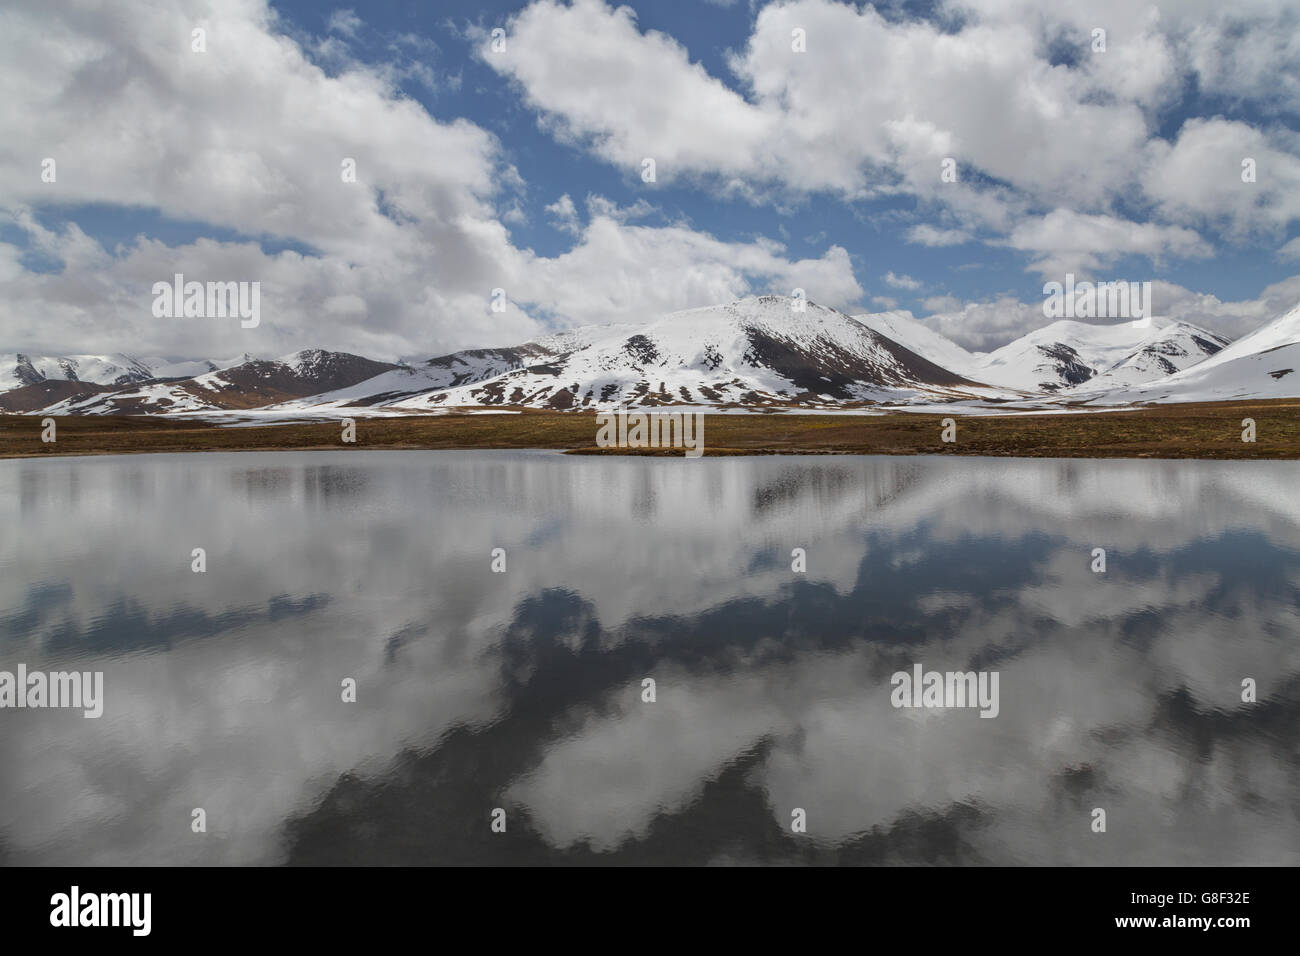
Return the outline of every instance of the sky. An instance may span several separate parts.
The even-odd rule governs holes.
[[[569,326],[646,321],[661,313],[802,288],[810,300],[854,313],[904,310],[972,350],[989,350],[1044,324],[1043,283],[1077,279],[1152,281],[1156,313],[1238,337],[1300,303],[1300,7],[1291,0],[1029,2],[1025,0],[935,0],[854,5],[826,0],[681,0],[610,5],[600,0],[501,2],[373,0],[350,7],[297,0],[7,1],[0,14],[0,352],[52,355],[111,353],[175,359],[276,356],[312,346],[413,361],[467,347],[509,346]],[[155,317],[153,286],[179,273],[189,280],[259,282],[262,321]]]

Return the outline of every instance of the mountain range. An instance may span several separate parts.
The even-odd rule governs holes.
[[[120,355],[39,356],[19,353],[0,354],[0,412],[46,415],[172,414],[243,415],[271,418],[425,413],[460,408],[567,410],[627,406],[696,405],[727,409],[981,408],[1111,407],[1140,403],[1300,396],[1300,306],[1235,342],[1188,323],[1154,319],[1146,326],[1055,321],[989,353],[970,352],[904,311],[852,316],[814,303],[761,295],[725,304],[672,313],[643,324],[584,327],[508,348],[464,350],[418,363],[383,362],[344,352],[307,349],[274,359],[252,357],[181,362]]]

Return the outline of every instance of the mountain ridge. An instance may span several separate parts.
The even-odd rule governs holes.
[[[573,409],[681,405],[737,409],[841,409],[997,406],[1106,405],[1179,399],[1178,394],[1300,394],[1300,376],[1287,349],[1300,343],[1300,306],[1234,342],[1190,323],[1155,319],[1149,327],[1057,320],[988,353],[969,352],[905,311],[851,315],[813,302],[778,296],[751,296],[728,303],[669,313],[644,323],[589,326],[557,332],[516,346],[463,350],[417,362],[383,362],[350,353],[305,348],[271,360],[251,357],[193,362],[141,361],[119,353],[108,356],[0,355],[0,386],[0,410],[28,414],[213,414],[240,412],[290,416],[344,413],[407,414],[464,407]],[[1251,363],[1203,380],[1218,367],[1248,358]],[[1276,361],[1259,356],[1281,349]]]

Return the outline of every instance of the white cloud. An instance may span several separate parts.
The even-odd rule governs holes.
[[[657,211],[655,206],[643,198],[639,199],[627,206],[621,206],[605,197],[593,194],[589,194],[586,199],[586,206],[590,217],[603,217],[615,220],[619,222],[626,222],[644,218]]]
[[[1043,216],[1024,220],[1012,230],[1005,244],[1035,256],[1031,267],[1044,276],[1062,276],[1068,272],[1090,273],[1126,255],[1143,255],[1157,262],[1169,255],[1196,258],[1208,257],[1214,250],[1194,231],[1186,227],[1139,223],[1107,215],[1089,215],[1059,208]]]
[[[832,245],[821,258],[792,261],[784,257],[784,246],[767,240],[747,243],[725,242],[680,225],[658,228],[625,224],[603,215],[594,215],[573,250],[552,259],[533,259],[521,274],[519,297],[554,308],[562,302],[566,313],[592,325],[617,319],[631,322],[696,304],[723,302],[754,292],[789,294],[796,287],[806,289],[811,299],[833,307],[847,307],[858,301],[864,293],[853,274],[847,250]]]
[[[1300,9],[1286,0],[1250,0],[1229,5],[1202,2],[1175,6],[1160,12],[1179,18],[1186,47],[1184,55],[1203,89],[1232,100],[1255,102],[1269,112],[1295,112],[1300,109]]]
[[[961,300],[951,295],[936,295],[922,299],[922,307],[931,313],[949,312],[963,308]]]
[[[1161,142],[1153,143],[1144,187],[1169,219],[1194,225],[1221,225],[1236,233],[1247,234],[1258,231],[1280,232],[1290,222],[1300,217],[1300,158],[1272,144],[1268,135],[1243,123],[1216,119],[1207,120],[1189,119],[1172,145]]]
[[[920,224],[908,230],[906,237],[908,242],[933,247],[953,246],[969,242],[972,238],[971,234],[964,230],[958,229],[944,229],[935,227],[928,224]]]
[[[516,197],[500,214],[501,221],[513,225],[525,225],[528,221],[527,214]]]
[[[498,223],[479,226],[486,247],[499,253],[499,271],[483,274],[481,289],[461,283],[434,287],[424,280],[418,263],[350,262],[338,256],[304,256],[294,251],[267,254],[256,244],[201,240],[178,247],[143,238],[111,253],[72,225],[61,234],[41,234],[39,242],[66,264],[60,273],[33,273],[19,267],[15,246],[0,245],[0,330],[18,349],[57,354],[72,340],[88,351],[119,351],[128,341],[136,351],[165,355],[282,354],[310,343],[382,357],[416,357],[481,344],[512,344],[537,336],[542,315],[558,317],[561,325],[645,320],[664,312],[723,301],[757,292],[787,293],[799,286],[823,304],[846,308],[863,296],[845,249],[833,245],[820,259],[788,259],[782,245],[768,241],[728,243],[683,226],[657,227],[630,225],[605,216],[594,216],[571,251],[550,259],[501,244]],[[150,313],[152,283],[175,274],[262,282],[262,324],[252,331],[210,320],[156,320]],[[503,315],[489,312],[489,294],[496,287],[504,288],[512,305]],[[342,314],[328,302],[363,300],[365,315]],[[22,321],[30,315],[42,315],[40,324]]]
[[[905,274],[897,274],[892,271],[888,271],[882,278],[885,283],[891,287],[913,291],[922,288],[923,283]]]
[[[577,0],[570,7],[542,0],[511,18],[505,52],[482,51],[483,62],[517,81],[528,102],[545,114],[549,128],[563,140],[584,140],[609,161],[639,176],[643,159],[654,158],[657,176],[665,179],[703,170],[723,176],[748,169],[751,153],[777,134],[774,116],[765,115],[689,59],[687,52],[674,38],[655,31],[640,33],[630,7],[609,8],[597,0]]]
[[[576,235],[581,231],[576,207],[571,197],[566,193],[553,203],[545,207],[545,211],[553,217],[556,229]]]
[[[62,266],[55,272],[26,270],[20,245],[0,243],[0,336],[7,348],[58,353],[70,347],[184,357],[281,353],[308,345],[348,349],[384,358],[415,357],[469,346],[511,344],[543,332],[542,316],[560,325],[598,323],[715,302],[733,295],[803,286],[819,301],[846,304],[861,295],[846,251],[834,246],[820,259],[792,259],[774,242],[726,243],[682,225],[657,229],[627,224],[651,211],[647,201],[620,207],[597,197],[587,200],[590,219],[570,253],[549,259],[513,245],[506,224],[521,222],[523,181],[492,134],[465,120],[439,121],[396,90],[391,72],[343,60],[329,76],[309,60],[298,43],[278,32],[275,14],[260,0],[230,0],[217,6],[196,0],[160,11],[142,0],[123,0],[110,10],[44,5],[0,12],[0,71],[10,95],[0,100],[0,142],[33,145],[0,153],[0,179],[7,183],[0,217]],[[34,211],[49,202],[154,208],[164,217],[234,230],[249,241],[201,239],[173,246],[142,236],[107,249],[73,225],[54,234],[38,227]],[[258,329],[242,330],[235,323],[159,321],[151,316],[151,286],[179,271],[194,279],[261,281],[264,319]],[[207,53],[192,53],[188,37],[195,23],[207,28]],[[492,289],[503,288],[513,306],[503,315],[489,310]],[[42,183],[40,160],[47,155],[57,161],[57,182]],[[265,252],[263,239],[284,240],[307,251]],[[356,183],[341,176],[346,158],[356,160]]]
[[[675,39],[638,28],[633,11],[587,0],[567,4],[538,0],[512,20],[510,53],[485,57],[485,63],[513,79],[549,129],[633,174],[644,156],[655,157],[660,180],[699,179],[726,196],[777,201],[782,193],[827,192],[850,200],[903,192],[946,215],[946,226],[917,225],[907,240],[926,246],[956,245],[983,231],[1051,266],[1084,270],[1122,254],[1202,256],[1208,247],[1186,231],[1213,218],[1273,227],[1300,218],[1294,145],[1238,122],[1248,136],[1236,138],[1265,157],[1272,179],[1250,194],[1230,192],[1230,184],[1203,167],[1204,139],[1193,122],[1173,147],[1156,137],[1157,112],[1179,100],[1189,75],[1227,93],[1274,96],[1262,82],[1234,87],[1201,31],[1206,29],[1220,47],[1250,50],[1255,72],[1292,62],[1300,45],[1292,40],[1241,41],[1243,28],[1255,39],[1297,19],[1281,3],[1245,3],[1237,13],[1218,13],[1212,5],[1192,4],[1173,12],[1103,0],[1068,9],[1014,0],[954,0],[947,6],[961,24],[953,30],[920,20],[887,20],[873,8],[821,0],[769,3],[758,12],[748,42],[730,61],[744,96],[707,73]],[[1103,238],[1096,224],[1112,221],[1121,248],[1067,247],[1050,228],[1023,226],[1027,216],[1048,217],[1058,208],[1083,218],[1093,238]],[[1146,192],[1164,219],[1124,226],[1118,200],[1130,208]],[[1050,62],[1048,49],[1072,40],[1080,50],[1072,67]],[[1105,23],[1110,38],[1105,53],[1091,51],[1091,29]],[[796,25],[807,32],[807,53],[793,53],[789,36]],[[940,161],[957,160],[958,182],[941,182]]]
[[[358,30],[362,26],[362,22],[353,9],[339,9],[334,11],[328,16],[326,29],[330,32],[340,34],[349,38],[354,38]]]
[[[747,100],[701,68],[676,40],[654,31],[641,32],[629,7],[611,8],[598,0],[577,0],[570,6],[539,0],[512,19],[508,52],[483,55],[486,64],[517,81],[527,99],[561,138],[587,143],[597,154],[631,171],[648,155],[656,159],[661,177],[704,176],[725,190],[776,183],[795,190],[830,190],[854,197],[903,188],[921,195],[938,196],[940,159],[951,156],[1038,195],[1049,195],[1067,178],[1078,201],[1096,201],[1130,177],[1127,160],[1148,136],[1140,109],[1128,104],[1097,105],[1087,76],[1052,68],[1041,55],[1038,36],[1024,28],[971,26],[954,35],[922,22],[890,23],[873,10],[820,0],[768,4],[760,12],[745,50],[733,58],[732,67],[753,96]],[[793,54],[789,37],[796,26],[808,31],[809,53]]]

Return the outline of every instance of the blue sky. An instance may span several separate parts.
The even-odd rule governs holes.
[[[993,348],[1041,323],[1042,284],[1070,272],[1098,279],[1155,280],[1158,311],[1238,336],[1300,299],[1300,17],[1288,3],[1181,4],[1160,12],[1129,3],[944,2],[855,5],[822,0],[644,3],[371,2],[361,7],[258,0],[185,0],[162,18],[136,0],[91,13],[23,2],[2,16],[0,53],[32,115],[0,114],[6,181],[25,183],[0,196],[1,350],[122,351],[180,358],[248,351],[265,354],[318,345],[409,358],[472,345],[505,345],[567,325],[634,320],[744,294],[806,288],[809,298],[852,311],[904,309],[971,348]],[[162,328],[149,323],[143,289],[176,270],[198,278],[251,279],[265,284],[274,320],[263,330]],[[359,182],[346,188],[328,171],[349,155],[359,158]],[[486,305],[492,288],[506,289],[511,311],[497,316]],[[44,158],[59,160],[58,182],[32,181]],[[960,182],[942,183],[938,163],[952,155]],[[1257,181],[1241,183],[1239,164],[1247,155],[1257,162]],[[656,158],[657,182],[642,181],[639,157]],[[206,30],[204,51],[190,49],[193,28]],[[492,29],[505,30],[506,50],[491,49]],[[793,29],[803,30],[805,50],[791,49]],[[1106,50],[1095,50],[1096,27],[1106,28]]]

